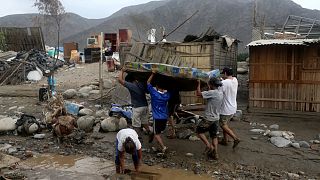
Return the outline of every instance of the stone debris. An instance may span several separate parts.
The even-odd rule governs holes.
[[[36,139],[44,139],[45,138],[45,134],[35,134],[33,137]]]
[[[189,157],[193,157],[195,155],[191,153],[186,153],[185,156]]]
[[[289,131],[271,131],[271,132],[267,134],[271,137],[283,137],[290,140],[290,139],[294,139],[294,133]]]
[[[278,130],[279,129],[279,125],[275,124],[271,125],[268,127],[271,129]]]
[[[94,116],[87,115],[85,116],[80,117],[77,121],[77,127],[80,129],[85,131],[86,132],[91,132],[93,129],[95,118]]]
[[[270,140],[270,142],[276,146],[281,148],[283,147],[287,147],[292,143],[291,141],[286,139],[282,137],[271,137]]]
[[[93,111],[92,110],[87,108],[84,108],[79,111],[79,115],[82,116],[91,115],[89,116],[93,115]]]
[[[306,148],[310,148],[310,144],[308,142],[304,141],[299,141],[300,148],[301,147]]]
[[[180,139],[187,139],[191,136],[193,132],[189,129],[187,129],[183,131],[179,133],[178,133],[177,137]]]
[[[16,125],[17,119],[14,119],[10,117],[7,117],[0,119],[0,132],[5,131],[11,131],[16,129]]]
[[[290,179],[298,179],[301,177],[297,174],[293,173],[287,173],[287,177]]]
[[[77,91],[74,89],[70,89],[66,90],[63,94],[63,97],[66,99],[70,99],[74,98],[77,94]]]
[[[251,137],[252,140],[258,140],[260,138],[256,137]]]
[[[78,92],[80,93],[84,93],[88,94],[89,92],[93,90],[93,88],[89,86],[84,86],[86,87],[82,87],[81,90],[80,88]]]
[[[189,140],[194,141],[200,141],[200,138],[195,135],[191,135],[189,138]]]
[[[101,122],[101,129],[102,127],[103,131],[108,132],[112,132],[117,131],[121,129],[127,128],[127,123],[126,119],[122,117],[122,118],[113,117],[109,117],[105,119]]]
[[[291,146],[298,149],[300,148],[300,144],[295,142],[296,143],[291,143]]]
[[[256,133],[260,133],[260,134],[265,132],[265,130],[261,129],[251,129],[250,132]]]

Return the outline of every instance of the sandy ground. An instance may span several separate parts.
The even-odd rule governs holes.
[[[320,132],[320,121],[319,116],[306,116],[294,117],[289,114],[280,116],[246,112],[247,104],[246,97],[246,93],[239,93],[239,109],[243,109],[244,117],[242,121],[233,121],[229,124],[235,131],[242,141],[236,150],[232,150],[232,143],[227,146],[219,146],[219,161],[208,160],[203,154],[204,146],[201,141],[195,141],[176,139],[171,139],[163,138],[169,149],[167,156],[160,156],[151,150],[151,147],[156,145],[147,143],[147,137],[144,137],[143,146],[143,160],[145,164],[159,168],[145,169],[153,173],[161,173],[160,167],[162,168],[179,169],[196,174],[205,175],[206,178],[223,179],[283,179],[288,178],[288,173],[293,173],[300,174],[298,179],[320,179],[320,173],[319,169],[320,161],[320,149],[319,145],[315,145],[311,148],[306,148],[294,149],[293,147],[283,148],[277,148],[270,143],[267,137],[260,134],[252,134],[249,130],[253,128],[250,124],[250,122],[267,125],[276,124],[280,125],[280,130],[287,130],[295,133],[295,139],[308,141],[315,138]],[[68,139],[62,144],[58,144],[50,131],[42,130],[46,134],[46,138],[41,140],[36,140],[31,137],[24,137],[3,133],[0,137],[0,144],[8,143],[20,149],[17,153],[11,155],[22,159],[21,164],[26,163],[1,172],[9,172],[15,170],[19,170],[30,179],[39,179],[44,172],[49,173],[49,179],[54,179],[57,172],[53,172],[48,168],[38,168],[32,169],[28,163],[32,158],[27,154],[31,151],[34,157],[49,153],[49,157],[58,155],[63,156],[90,157],[102,158],[111,162],[114,160],[114,145],[115,133],[98,133],[76,134],[75,139],[83,139],[80,144],[72,139]],[[4,86],[0,87],[0,115],[17,115],[18,111],[33,115],[39,119],[43,118],[42,113],[45,104],[38,104],[37,94],[38,88],[45,84],[45,80],[38,83],[15,86]],[[61,70],[57,73],[58,85],[57,90],[60,91],[72,88],[79,89],[79,87],[97,80],[98,76],[98,64],[86,64],[73,69]],[[110,173],[98,171],[93,174],[87,174],[84,177],[97,179],[110,177]],[[89,102],[85,99],[77,99],[74,101],[85,102],[85,105],[94,110],[99,110],[94,105],[100,103],[96,101]],[[103,72],[104,79],[110,79],[115,80],[117,73]],[[68,171],[62,179],[68,179],[77,178],[79,174],[73,175]],[[185,153],[192,153],[193,157],[187,157]],[[175,177],[182,177],[183,173],[179,172]],[[257,137],[257,140],[253,140],[252,137]]]

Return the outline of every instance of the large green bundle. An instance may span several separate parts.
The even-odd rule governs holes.
[[[166,64],[154,63],[129,62],[128,62],[125,63],[127,71],[132,76],[133,76],[141,81],[146,81],[150,75],[153,70],[157,71],[157,74],[153,82],[155,84],[159,84],[168,90],[173,89],[178,89],[181,91],[193,91],[197,89],[197,84],[198,78],[204,85],[208,81],[209,77],[207,73],[202,71],[195,68],[183,67],[179,67]]]

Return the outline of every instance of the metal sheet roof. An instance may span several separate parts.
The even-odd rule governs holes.
[[[254,41],[248,44],[247,46],[258,46],[275,45],[306,45],[314,43],[320,43],[320,39],[291,39],[293,40],[285,39],[272,39],[268,40],[260,40]]]

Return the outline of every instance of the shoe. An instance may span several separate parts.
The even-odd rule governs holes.
[[[235,141],[234,139],[233,149],[235,149],[238,145],[240,142],[239,138],[238,140],[237,138]]]
[[[152,134],[149,134],[149,141],[147,142],[152,143],[154,138],[154,133],[150,133]]]
[[[166,152],[168,149],[169,148],[165,146],[162,150],[162,153],[166,153]]]

